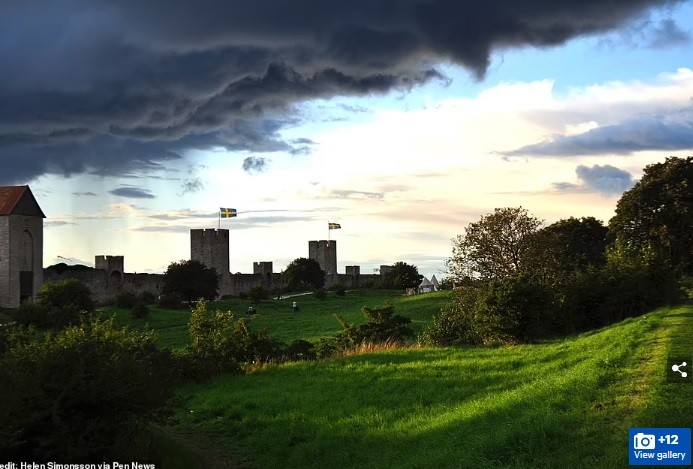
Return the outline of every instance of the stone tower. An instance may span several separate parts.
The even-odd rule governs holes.
[[[9,308],[17,308],[21,302],[34,300],[43,282],[43,220],[45,216],[28,186],[0,187],[0,307]]]
[[[325,272],[326,286],[330,286],[337,277],[337,242],[333,240],[321,240],[319,241],[309,241],[309,258],[317,261],[324,272]]]
[[[268,286],[272,284],[273,268],[273,262],[269,261],[262,261],[258,262],[254,262],[253,267],[253,274],[257,274],[261,275],[264,283]]]
[[[106,279],[110,288],[117,288],[122,285],[124,272],[124,256],[113,256],[97,255],[95,258],[95,269],[106,271]]]
[[[220,276],[224,277],[229,275],[229,229],[190,229],[191,249],[191,259],[199,261],[208,267],[214,268]]]

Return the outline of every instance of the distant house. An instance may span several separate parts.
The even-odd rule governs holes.
[[[418,292],[421,293],[428,293],[434,291],[435,291],[434,284],[425,277],[424,277],[421,283],[418,288]]]
[[[0,186],[0,308],[17,308],[21,302],[33,300],[41,287],[43,282],[43,220],[45,216],[28,186]]]

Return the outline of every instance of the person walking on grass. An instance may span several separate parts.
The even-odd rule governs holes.
[[[296,301],[295,300],[292,305],[292,310],[295,314],[296,313],[300,310],[299,309],[298,305]]]

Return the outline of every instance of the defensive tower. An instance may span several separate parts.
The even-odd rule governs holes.
[[[309,241],[309,258],[316,260],[326,275],[326,281],[327,287],[333,283],[333,279],[337,278],[337,242],[333,240],[321,240],[319,241]]]
[[[106,276],[109,287],[117,287],[121,285],[123,281],[124,269],[124,256],[98,255],[95,258],[95,269],[106,271]]]
[[[191,249],[191,259],[199,261],[208,267],[214,268],[220,276],[228,276],[230,271],[229,266],[229,229],[190,229]]]

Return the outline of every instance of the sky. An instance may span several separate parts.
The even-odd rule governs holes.
[[[337,241],[339,272],[347,265],[360,265],[362,274],[398,260],[417,265],[423,275],[444,277],[445,259],[451,255],[451,239],[496,207],[523,207],[547,224],[569,217],[593,216],[608,224],[620,195],[638,181],[646,165],[693,153],[693,5],[691,1],[598,0],[362,0],[150,1],[115,0],[51,2],[4,1],[0,9],[0,185],[29,184],[47,217],[44,223],[44,266],[59,262],[93,264],[95,255],[124,255],[127,272],[163,272],[169,263],[190,257],[189,229],[217,227],[219,207],[236,208],[239,217],[220,221],[230,232],[230,271],[250,273],[254,261],[273,261],[275,272],[308,253],[308,241],[330,237]],[[340,223],[343,229],[327,231],[327,221]]]

